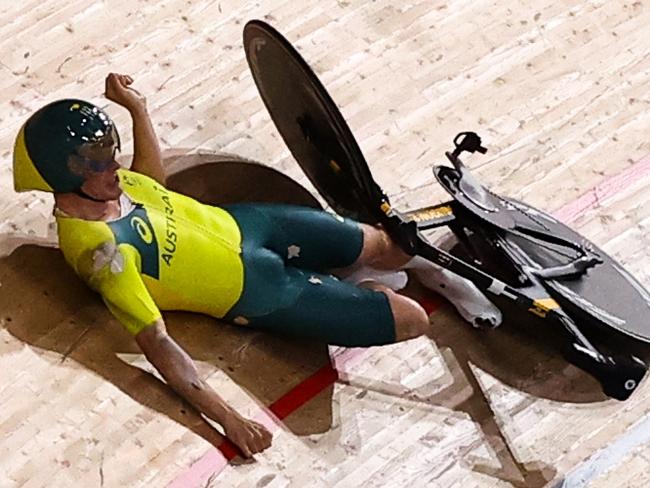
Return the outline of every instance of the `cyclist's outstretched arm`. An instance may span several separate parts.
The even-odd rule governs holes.
[[[223,426],[226,435],[233,443],[237,445],[247,458],[271,446],[272,435],[264,426],[241,416],[222,399],[208,384],[199,377],[198,372],[191,357],[167,334],[163,319],[158,319],[156,323],[145,328],[136,335],[136,341],[147,358],[154,366],[173,389],[190,403],[200,412]]]

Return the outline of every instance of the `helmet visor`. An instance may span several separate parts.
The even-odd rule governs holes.
[[[71,160],[80,163],[88,169],[94,172],[102,172],[119,166],[115,160],[116,154],[121,148],[121,144],[118,132],[112,124],[105,134],[99,134],[95,140],[79,145],[70,156]]]

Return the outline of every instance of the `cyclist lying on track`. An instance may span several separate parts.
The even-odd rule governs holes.
[[[128,76],[110,73],[106,79],[106,97],[130,111],[133,123],[134,155],[130,170],[122,169],[114,158],[121,145],[115,125],[101,109],[83,100],[62,100],[50,103],[31,116],[20,130],[14,150],[14,185],[17,191],[40,190],[54,193],[59,245],[68,263],[89,286],[100,293],[107,307],[130,332],[145,355],[173,389],[206,416],[221,424],[228,438],[248,457],[270,446],[272,435],[261,425],[239,415],[200,377],[190,356],[167,334],[161,310],[181,310],[203,313],[242,326],[324,341],[329,344],[358,347],[388,344],[430,334],[431,325],[421,305],[381,283],[384,274],[410,268],[424,285],[446,296],[471,324],[499,325],[501,314],[471,283],[423,259],[407,255],[380,229],[310,208],[278,204],[237,204],[212,207],[166,189],[160,149],[143,97],[130,86],[133,80]]]

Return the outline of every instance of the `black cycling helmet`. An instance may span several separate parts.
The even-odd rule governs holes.
[[[82,145],[100,143],[113,144],[120,148],[119,136],[113,122],[107,114],[98,107],[86,101],[74,99],[65,99],[50,103],[39,110],[30,117],[20,130],[15,142],[13,159],[14,179],[14,187],[16,191],[40,190],[50,192],[75,192],[86,196],[80,191],[85,178],[72,172],[68,164],[71,155],[79,155],[78,150]]]

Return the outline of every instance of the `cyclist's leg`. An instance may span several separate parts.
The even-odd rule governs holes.
[[[259,297],[280,295],[282,299],[277,309],[258,315],[254,303],[249,309],[243,304],[237,304],[226,318],[235,323],[292,336],[322,341],[330,344],[354,347],[382,345],[413,338],[430,332],[430,326],[426,313],[419,304],[380,285],[367,282],[361,288],[339,280],[331,275],[321,274],[286,266],[283,280],[287,293],[277,287],[277,280],[269,290],[269,281],[264,280],[246,283],[246,293]]]

